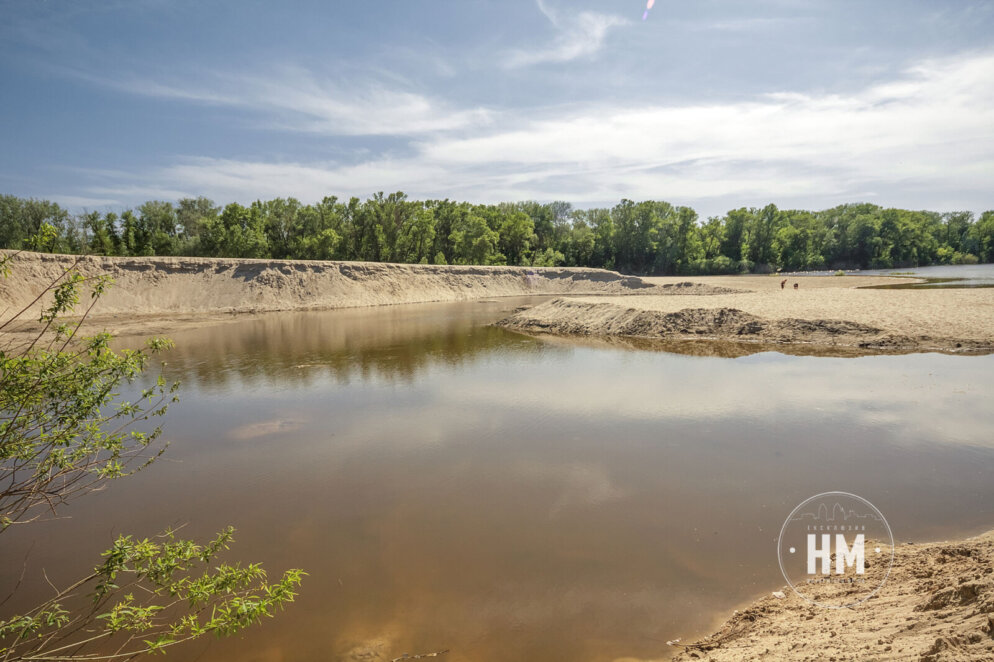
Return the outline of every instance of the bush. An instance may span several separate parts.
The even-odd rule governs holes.
[[[134,382],[143,372],[152,356],[172,345],[164,339],[151,339],[145,350],[112,351],[109,333],[79,338],[81,325],[110,282],[106,277],[86,278],[70,269],[45,290],[54,302],[40,316],[41,329],[25,341],[12,340],[0,345],[0,533],[53,513],[71,498],[98,488],[108,481],[134,474],[155,461],[166,448],[156,444],[161,429],[139,430],[135,427],[164,414],[179,385],[166,383],[161,376],[133,402],[119,400],[119,386]],[[120,535],[95,571],[34,608],[0,622],[0,659],[9,660],[129,659],[202,636],[235,634],[293,601],[304,572],[289,569],[277,582],[269,583],[261,566],[218,563],[216,558],[232,541],[233,529],[229,528],[205,545],[176,538],[169,530],[156,541]],[[80,320],[70,325],[59,320],[75,309],[83,292],[90,293],[90,302]],[[0,325],[1,332],[24,315],[24,310]],[[0,271],[16,255],[0,258]]]

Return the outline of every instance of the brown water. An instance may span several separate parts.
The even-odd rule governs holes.
[[[176,334],[167,375],[183,380],[182,398],[163,422],[171,449],[151,470],[75,503],[70,520],[33,525],[3,535],[1,591],[15,582],[26,548],[35,542],[21,604],[43,593],[42,566],[55,583],[67,583],[91,567],[116,533],[151,534],[186,522],[185,536],[206,536],[230,523],[239,528],[233,557],[263,561],[271,571],[299,565],[309,572],[300,597],[288,612],[236,638],[197,644],[168,657],[206,662],[268,660],[381,660],[445,649],[449,661],[656,659],[668,655],[665,640],[704,634],[738,605],[784,584],[777,564],[776,533],[794,506],[814,493],[840,489],[868,498],[885,514],[899,542],[959,536],[994,528],[994,358],[929,354],[854,358],[798,357],[767,353],[732,359],[585,346],[535,339],[485,326],[521,301],[485,302],[275,315]]]

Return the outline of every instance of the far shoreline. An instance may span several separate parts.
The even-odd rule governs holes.
[[[873,288],[927,282],[920,277],[865,275],[757,275],[681,277],[636,277],[598,269],[554,267],[450,266],[379,263],[200,258],[75,256],[20,252],[10,263],[10,275],[0,281],[0,303],[6,319],[26,305],[29,309],[16,325],[23,333],[36,329],[39,304],[31,301],[72,266],[85,276],[110,275],[116,282],[100,300],[88,321],[117,334],[167,333],[178,329],[229,322],[264,313],[537,296],[549,298],[498,321],[497,325],[521,333],[617,343],[644,349],[672,348],[690,354],[734,356],[773,350],[789,354],[844,356],[930,352],[985,354],[994,352],[994,288],[880,289]]]

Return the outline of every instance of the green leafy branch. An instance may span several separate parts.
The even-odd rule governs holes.
[[[0,348],[0,532],[15,524],[36,520],[46,511],[54,515],[57,507],[74,495],[97,488],[102,481],[134,474],[159,457],[166,447],[153,447],[162,429],[138,430],[134,425],[164,415],[169,403],[176,400],[177,383],[168,384],[161,376],[133,401],[121,401],[119,386],[134,383],[147,366],[151,356],[171,347],[171,341],[156,338],[148,341],[144,349],[114,351],[110,346],[112,335],[105,333],[83,338],[78,333],[97,300],[112,283],[106,276],[85,277],[71,267],[25,308],[0,325],[2,333],[48,293],[52,301],[42,309],[39,319],[42,328],[27,341],[7,340]],[[91,301],[82,317],[73,323],[60,322],[64,315],[73,311],[86,291]]]
[[[276,582],[270,582],[261,564],[243,565],[222,563],[212,567],[218,555],[229,548],[235,530],[230,527],[205,544],[178,538],[170,530],[153,540],[121,535],[103,555],[104,561],[93,573],[26,613],[0,622],[0,658],[3,662],[37,660],[101,660],[126,659],[159,651],[206,635],[229,636],[263,620],[293,601],[305,573],[298,569],[287,570]]]

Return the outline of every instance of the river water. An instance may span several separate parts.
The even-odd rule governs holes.
[[[970,265],[935,265],[923,267],[912,267],[888,269],[854,270],[846,273],[857,275],[915,277],[928,279],[927,283],[913,284],[886,285],[878,287],[885,288],[917,289],[952,288],[994,287],[994,263]],[[832,275],[832,272],[817,271],[798,274],[819,276]]]
[[[267,568],[303,567],[308,573],[299,599],[285,613],[235,638],[199,643],[169,656],[203,662],[381,660],[447,649],[451,661],[656,659],[668,655],[666,640],[704,635],[736,607],[784,584],[777,562],[776,534],[794,506],[820,491],[843,490],[869,499],[886,516],[898,542],[958,537],[994,528],[994,356],[909,355],[853,358],[801,357],[768,352],[732,359],[581,345],[522,336],[487,325],[523,302],[499,301],[270,315],[176,334],[165,376],[182,380],[181,398],[163,420],[169,451],[153,468],[72,504],[70,518],[9,531],[0,550],[4,583],[13,583],[28,547],[34,543],[20,603],[42,594],[40,568],[61,585],[92,568],[114,535],[123,532],[146,536],[182,523],[186,537],[205,537],[231,523],[239,529],[230,558],[264,562]]]

